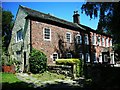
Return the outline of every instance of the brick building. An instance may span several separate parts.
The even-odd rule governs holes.
[[[17,13],[15,23],[12,32],[12,36],[11,41],[9,47],[9,51],[11,58],[22,62],[20,70],[23,71],[25,67],[25,66],[29,66],[29,55],[31,48],[34,48],[43,52],[47,57],[47,61],[48,65],[56,64],[55,63],[55,59],[58,58],[80,58],[86,62],[86,63],[89,62],[96,63],[101,62],[99,63],[108,62],[109,60],[109,63],[114,64],[114,52],[112,49],[112,38],[111,36],[104,33],[98,33],[94,30],[86,26],[80,24],[80,22],[79,15],[77,11],[74,11],[73,20],[73,22],[69,22],[58,18],[49,14],[45,14],[40,12],[20,5]]]

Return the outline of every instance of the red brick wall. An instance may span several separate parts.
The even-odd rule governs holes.
[[[71,30],[64,28],[63,28],[53,25],[41,22],[33,21],[31,21],[31,30],[32,28],[31,34],[32,38],[31,36],[32,41],[31,39],[32,43],[32,47],[39,50],[43,51],[47,56],[48,60],[48,64],[53,64],[52,58],[52,54],[58,50],[59,50],[58,44],[59,38],[58,36],[61,35],[59,36],[63,36],[64,40],[65,41],[67,40],[65,40],[66,38],[66,32],[70,32],[71,34],[72,42],[69,44],[64,43],[66,44],[64,45],[67,45],[66,48],[73,47],[70,49],[73,49],[74,43],[74,38],[73,38],[75,34],[77,34],[78,31]],[[45,27],[49,27],[51,30],[51,41],[45,41],[43,37],[43,30]]]

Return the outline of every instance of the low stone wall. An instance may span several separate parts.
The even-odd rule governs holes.
[[[53,72],[58,74],[62,74],[66,76],[72,77],[73,75],[73,70],[72,66],[62,65],[56,65],[52,66],[48,66],[48,71]]]

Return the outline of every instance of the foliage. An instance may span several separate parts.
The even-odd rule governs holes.
[[[30,71],[33,73],[44,73],[42,72],[46,71],[47,67],[47,60],[46,55],[42,52],[38,50],[34,49],[31,50],[33,51],[31,51],[29,60],[30,66]]]
[[[4,52],[6,49],[6,52],[11,38],[11,31],[13,30],[11,30],[13,26],[14,21],[13,18],[14,17],[10,11],[8,11],[2,10],[2,47],[4,47]]]
[[[75,63],[80,63],[80,60],[78,59],[56,59],[56,64],[57,64],[70,65],[77,64]]]
[[[113,43],[118,45],[114,45],[116,46],[114,47],[118,49],[115,49],[115,53],[119,54],[117,55],[120,56],[120,51],[119,53],[120,48],[118,44],[120,44],[120,38],[119,40],[120,36],[120,30],[119,32],[120,26],[120,24],[119,26],[120,22],[120,16],[119,18],[120,14],[120,8],[119,10],[120,6],[120,2],[85,2],[87,3],[83,4],[81,8],[83,14],[83,11],[88,17],[89,15],[92,20],[93,16],[95,18],[99,17],[99,20],[97,30],[98,32],[102,32],[104,31],[106,33],[111,35],[112,37],[113,35]],[[120,61],[120,58],[119,59]]]
[[[41,80],[42,81],[52,81],[58,79],[66,79],[66,77],[64,75],[60,74],[59,75],[56,73],[52,73],[48,71],[45,72],[40,74],[32,74],[32,76]]]
[[[56,64],[63,65],[75,65],[75,69],[74,67],[75,70],[74,71],[76,72],[76,76],[78,76],[78,77],[83,75],[83,64],[82,60],[76,59],[56,59]]]
[[[17,78],[15,74],[8,73],[4,73],[0,72],[1,75],[2,73],[2,80],[1,79],[0,84],[2,82],[2,89],[5,90],[3,89],[7,90],[10,89],[11,90],[20,88],[21,89],[26,89],[24,88],[28,89],[26,88],[33,89],[34,88],[32,84],[29,84],[22,81]]]

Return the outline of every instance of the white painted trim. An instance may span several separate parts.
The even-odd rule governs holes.
[[[48,27],[44,27],[43,30],[43,40],[46,41],[51,41],[51,29]],[[50,31],[50,39],[45,39],[45,34],[44,33],[45,29],[49,29]]]
[[[66,32],[66,43],[67,41],[67,34],[70,34],[70,42],[67,43],[70,43],[72,42],[72,36],[70,32]]]
[[[75,37],[77,44],[82,44],[82,36],[79,32]],[[78,42],[78,38],[76,37],[80,36],[80,42]]]
[[[15,37],[16,43],[23,41],[23,33],[21,28],[20,30],[16,31],[16,33]],[[21,31],[22,33],[22,39],[18,40],[17,41],[18,32]]]
[[[58,53],[54,52],[52,55],[52,60],[54,64],[55,62],[53,59],[53,54],[56,54],[57,56],[57,60],[58,58]]]

